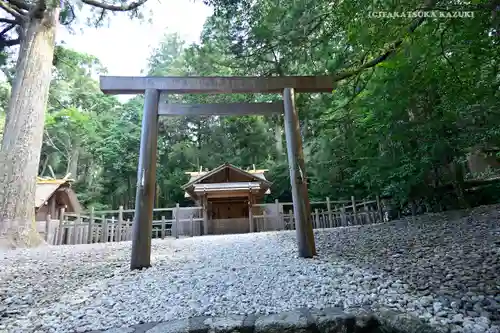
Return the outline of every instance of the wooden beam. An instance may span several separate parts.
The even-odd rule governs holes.
[[[280,100],[279,102],[267,103],[239,103],[217,104],[172,104],[162,103],[159,105],[158,114],[161,116],[201,116],[208,115],[231,116],[260,115],[266,115],[279,114],[283,113],[283,104]]]
[[[305,204],[305,209],[306,229],[308,241],[308,244],[311,249],[313,256],[317,255],[315,244],[314,234],[313,229],[313,224],[311,218],[311,207],[308,193],[307,178],[307,174],[304,155],[301,131],[300,130],[300,124],[297,109],[296,111],[295,105],[294,94],[293,89],[285,89],[284,93],[284,97],[287,97],[289,91],[290,92],[293,104],[293,115],[295,127],[295,131],[296,133],[295,138],[297,141],[297,148],[296,157],[298,164],[301,176],[301,180],[300,185],[302,187],[301,192],[301,200],[303,200]]]
[[[298,247],[299,256],[303,258],[312,258],[315,252],[314,245],[310,242],[314,240],[309,237],[309,230],[312,226],[308,212],[308,197],[307,188],[304,184],[305,180],[305,170],[301,170],[303,166],[300,160],[303,155],[302,146],[299,142],[300,138],[300,132],[297,113],[295,106],[294,94],[294,90],[288,88],[283,90],[283,96],[285,108],[284,124],[287,147],[287,152],[289,167],[290,179],[292,191],[293,207]]]
[[[145,95],[144,106],[144,112],[142,122],[137,183],[136,194],[135,211],[133,224],[132,241],[131,261],[130,266],[131,270],[147,268],[151,266],[151,248],[152,226],[156,177],[156,172],[158,119],[157,115],[159,96],[158,90],[147,90]]]
[[[193,93],[281,93],[284,88],[293,88],[298,92],[306,92],[311,93],[318,92],[330,92],[335,88],[334,78],[330,76],[306,76],[238,77],[151,77],[117,76],[100,76],[100,88],[106,94],[140,94],[149,89],[178,94]]]
[[[212,199],[216,198],[220,199],[225,198],[237,198],[244,197],[248,196],[248,190],[247,192],[241,191],[236,191],[232,192],[210,192],[206,194],[208,199]]]

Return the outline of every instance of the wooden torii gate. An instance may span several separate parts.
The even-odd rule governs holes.
[[[284,113],[286,140],[299,256],[305,258],[312,258],[316,253],[307,187],[306,171],[297,111],[295,107],[295,92],[312,93],[331,92],[334,88],[334,78],[327,76],[252,77],[136,77],[100,76],[100,88],[106,94],[145,94],[144,111],[142,122],[135,209],[132,241],[131,270],[150,267],[152,226],[156,177],[156,162],[158,127],[158,116],[181,116],[204,115],[239,116],[256,114],[265,115]],[[280,102],[266,103],[201,104],[197,105],[181,104],[167,104],[165,95],[160,101],[160,95],[202,93],[208,94],[231,93],[281,93],[284,99]]]

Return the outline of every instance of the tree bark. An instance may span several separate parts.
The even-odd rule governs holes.
[[[280,121],[280,117],[277,117],[275,127],[275,135],[276,145],[276,149],[279,155],[281,155],[283,152],[283,146],[282,131],[282,127]]]
[[[80,150],[79,145],[75,144],[74,144],[71,152],[70,159],[67,165],[67,167],[66,174],[71,173],[70,178],[77,180],[78,174],[77,175]]]
[[[50,154],[48,155],[46,155],[41,169],[39,174],[41,177],[44,176],[46,170],[48,165],[48,162],[50,158]]]
[[[43,244],[43,240],[35,230],[35,212],[34,208],[36,181],[43,138],[44,119],[52,71],[52,61],[54,53],[55,36],[60,9],[56,8],[45,8],[40,12],[32,14],[27,21],[25,27],[26,35],[21,45],[7,116],[0,154],[0,247],[31,247]]]

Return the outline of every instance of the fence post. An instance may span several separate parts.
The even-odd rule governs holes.
[[[81,219],[80,214],[77,214],[77,218],[75,220],[73,224],[73,225],[72,244],[74,245],[78,243],[78,238],[79,224],[81,223]]]
[[[340,219],[340,209],[336,204],[333,208],[332,219],[331,229],[332,228],[334,228],[338,226],[337,218],[337,214]]]
[[[280,213],[280,204],[278,199],[275,199],[276,211],[276,221],[275,230],[282,230],[282,217]]]
[[[361,217],[361,224],[369,224],[371,223],[371,219],[370,218],[368,206],[366,205],[366,201],[363,201],[363,216],[364,214],[366,218]]]
[[[289,230],[295,230],[295,222],[293,212],[290,208],[289,212],[290,222],[290,227],[291,229]]]
[[[51,215],[49,214],[46,215],[45,228],[45,241],[50,244],[49,240],[49,236],[51,220]]]
[[[252,198],[253,197],[249,196],[249,202],[248,206],[249,212],[249,231],[250,233],[254,232],[255,228],[254,226],[253,211]]]
[[[353,217],[354,225],[357,225],[358,223],[358,219],[356,203],[355,198],[354,196],[351,196],[351,200],[353,209]]]
[[[376,197],[377,205],[377,209],[380,221],[380,223],[384,222],[382,209],[381,204],[380,196],[377,195]]]
[[[64,225],[64,220],[65,208],[61,208],[60,210],[59,221],[58,235],[57,244],[60,245],[63,243],[64,234],[63,223]]]
[[[130,219],[127,219],[126,222],[127,227],[126,236],[125,235],[126,239],[125,239],[126,241],[130,240],[131,236],[132,229],[131,224],[131,223]]]
[[[94,207],[91,207],[90,210],[89,222],[87,240],[87,244],[92,244],[93,242],[93,235],[94,217]]]
[[[267,228],[268,221],[267,217],[267,213],[264,207],[263,212],[263,217],[262,228],[258,231],[268,231]],[[257,229],[259,229],[258,227]]]
[[[346,215],[345,208],[343,205],[340,209],[340,217],[341,223],[340,223],[341,225],[340,226],[342,227],[347,225],[347,219]]]
[[[111,217],[110,234],[110,242],[114,242],[115,237],[116,229],[115,217],[113,216]]]
[[[101,223],[102,229],[102,242],[105,243],[108,241],[108,226],[107,221],[105,215],[103,215],[101,216],[102,220],[102,225]]]
[[[123,216],[123,206],[119,206],[118,220],[117,227],[117,241],[120,242],[121,242],[122,238],[122,234]]]
[[[318,208],[316,208],[315,211],[315,229],[319,229],[320,227],[319,212]]]
[[[161,216],[161,239],[164,239],[165,238],[166,226],[166,220],[165,216]]]
[[[207,235],[208,233],[208,211],[207,213],[208,205],[208,201],[206,195],[204,195],[202,203],[202,214],[203,218],[202,225],[202,231],[201,231],[203,235]]]
[[[329,197],[326,198],[326,199],[328,215],[328,227],[331,228],[334,223],[333,224],[333,219],[331,205]]]
[[[191,228],[190,226],[191,232],[191,237],[194,237],[195,232],[194,231],[194,222],[193,215],[190,215],[190,222]]]
[[[178,238],[179,236],[179,228],[180,216],[179,218],[180,212],[180,208],[179,203],[176,204],[175,213],[175,222],[174,220],[175,226],[175,237]]]

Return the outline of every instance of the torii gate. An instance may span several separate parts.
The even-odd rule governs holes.
[[[152,228],[156,175],[156,162],[158,127],[158,116],[219,115],[231,116],[280,114],[284,111],[287,148],[299,257],[310,258],[316,254],[307,187],[306,172],[297,111],[295,107],[294,92],[314,93],[331,92],[334,88],[334,78],[327,76],[254,77],[138,77],[100,76],[100,88],[106,94],[145,94],[144,111],[142,122],[135,209],[132,241],[131,270],[150,267]],[[190,93],[281,93],[284,101],[268,103],[201,104],[197,105],[181,104],[167,104],[166,98],[160,96],[171,94],[187,94]]]

